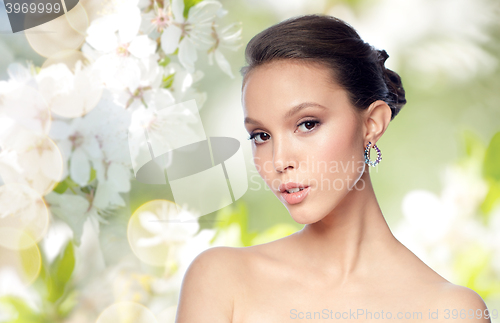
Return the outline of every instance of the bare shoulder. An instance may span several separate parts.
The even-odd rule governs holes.
[[[238,248],[218,246],[210,248],[200,253],[190,264],[185,274],[182,282],[176,318],[176,323],[182,323],[187,322],[191,323],[206,322],[231,322],[233,309],[234,295],[234,291],[237,286],[238,281],[237,276],[237,270],[239,254]]]
[[[473,290],[473,289],[447,282],[448,283],[442,283],[442,285],[439,289],[441,304],[448,305],[448,303],[454,303],[449,305],[461,305],[470,307],[481,308],[487,308],[483,300],[479,294]]]
[[[188,268],[188,272],[202,272],[209,274],[217,275],[234,268],[232,267],[238,264],[241,252],[239,250],[244,248],[229,247],[225,246],[217,246],[205,250],[198,255],[192,262]]]
[[[448,282],[444,283],[440,283],[436,290],[433,307],[439,311],[439,318],[438,322],[448,322],[452,321],[457,322],[491,322],[489,316],[489,312],[485,303],[479,294],[472,289]]]

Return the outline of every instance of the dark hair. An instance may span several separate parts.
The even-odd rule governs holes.
[[[240,71],[245,80],[249,72],[256,67],[275,60],[294,59],[320,63],[330,68],[333,79],[346,89],[354,106],[360,109],[365,109],[373,102],[380,99],[386,102],[392,110],[391,121],[399,112],[406,102],[404,89],[399,75],[384,66],[385,60],[389,57],[385,50],[378,50],[362,40],[356,31],[349,25],[340,19],[326,15],[313,14],[290,18],[268,28],[253,37],[247,45],[245,55],[248,66],[243,67]]]

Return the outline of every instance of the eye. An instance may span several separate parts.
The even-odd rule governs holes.
[[[264,135],[268,137],[267,138],[268,140],[270,136],[266,133],[262,132],[255,132],[257,133],[252,133],[248,139],[251,140],[252,140],[257,144],[261,144],[267,140],[262,140],[262,137],[260,136]],[[260,142],[255,139],[259,138],[259,136],[262,141]]]
[[[304,121],[298,125],[299,129],[301,126],[305,126],[303,128],[304,131],[302,132],[309,132],[313,130],[313,129],[317,127],[316,125],[320,123],[319,121],[313,120],[306,120]]]

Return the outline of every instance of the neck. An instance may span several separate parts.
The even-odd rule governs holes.
[[[327,268],[327,274],[332,275],[341,283],[347,281],[352,275],[366,270],[369,263],[373,264],[381,261],[385,250],[386,254],[389,246],[394,246],[397,241],[392,234],[384,218],[375,196],[369,174],[366,170],[360,179],[366,183],[363,190],[352,189],[341,201],[332,212],[319,221],[311,224],[306,224],[302,230],[298,232],[299,245],[310,265],[319,268]]]

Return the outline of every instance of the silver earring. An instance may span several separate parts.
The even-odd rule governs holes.
[[[372,167],[376,166],[380,162],[382,158],[380,149],[374,143],[373,147],[377,152],[377,158],[375,161],[371,161],[369,155],[371,146],[371,142],[369,142],[366,147],[365,152],[364,150],[365,163]]]

